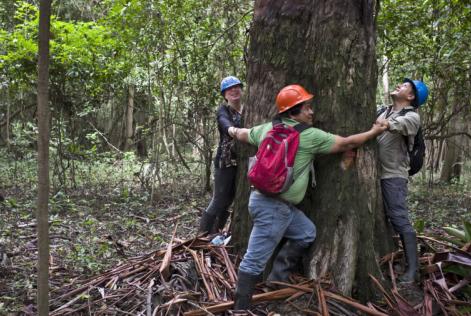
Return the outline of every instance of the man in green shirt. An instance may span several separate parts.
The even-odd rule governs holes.
[[[250,304],[255,285],[260,280],[266,264],[280,240],[284,237],[288,240],[283,246],[275,259],[271,273],[268,278],[269,281],[287,281],[290,273],[315,239],[316,231],[315,225],[302,211],[295,207],[303,198],[307,190],[309,179],[309,168],[316,154],[339,153],[359,146],[383,132],[386,128],[380,124],[374,124],[372,128],[366,132],[346,137],[334,135],[313,127],[308,128],[301,133],[299,145],[294,164],[294,182],[287,191],[276,197],[267,196],[256,190],[251,191],[249,203],[249,210],[253,223],[247,251],[239,267],[238,280],[236,289],[234,310],[246,310]],[[313,113],[311,102],[314,96],[309,93],[300,85],[290,85],[283,88],[277,95],[276,102],[279,111],[278,116],[284,124],[292,126],[301,123],[312,125]],[[249,129],[243,128],[229,127],[229,135],[241,141],[250,143],[258,147],[264,138],[268,131],[272,129],[272,123],[266,123]]]

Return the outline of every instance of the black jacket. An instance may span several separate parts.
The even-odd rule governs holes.
[[[224,103],[219,106],[217,112],[217,119],[218,127],[220,138],[215,159],[215,166],[221,168],[234,166],[238,165],[236,163],[235,141],[229,136],[228,131],[229,127],[233,126],[236,127],[241,127],[241,114],[234,110]]]

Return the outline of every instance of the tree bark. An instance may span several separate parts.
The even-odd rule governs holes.
[[[248,53],[247,93],[245,125],[249,127],[268,120],[277,112],[274,103],[277,92],[286,84],[299,83],[314,94],[315,127],[344,136],[369,129],[375,118],[375,93],[377,82],[375,50],[375,1],[341,0],[318,1],[296,0],[260,0],[255,2],[254,18],[250,33],[250,45]],[[380,270],[376,260],[378,254],[382,254],[391,249],[392,242],[382,209],[380,193],[378,189],[376,157],[373,141],[358,151],[356,165],[345,172],[339,168],[341,154],[317,157],[315,161],[317,185],[315,189],[309,189],[300,207],[304,210],[317,226],[317,238],[311,250],[307,270],[309,276],[315,278],[328,274],[333,278],[337,287],[345,294],[355,293],[359,299],[368,299],[372,294],[368,273],[380,277]],[[250,222],[247,211],[249,188],[246,178],[246,158],[254,152],[253,148],[246,146],[241,149],[241,159],[232,229],[235,246],[243,252],[250,232]]]
[[[384,69],[383,70],[382,76],[383,94],[383,101],[385,105],[386,105],[391,103],[390,99],[389,82],[388,60],[386,56],[383,56]]]
[[[461,173],[464,157],[463,153],[465,150],[463,145],[465,144],[465,140],[463,135],[458,135],[456,136],[450,137],[445,140],[445,145],[446,147],[444,156],[443,163],[440,174],[440,179],[441,181],[450,183],[453,179],[459,180]],[[453,116],[450,122],[448,129],[445,129],[445,133],[451,134],[464,131],[465,127],[462,122],[465,112],[463,111],[457,115]],[[457,106],[453,107],[457,109]]]
[[[126,116],[126,124],[125,141],[125,145],[124,150],[126,151],[130,149],[133,143],[133,121],[134,105],[134,101],[135,87],[131,84],[128,89],[128,102]]]
[[[451,111],[449,119],[445,121],[441,133],[443,135],[451,135],[466,132],[466,125],[468,112],[465,105],[469,97],[469,89],[466,89],[469,83],[463,83],[462,90],[449,87],[447,80],[440,80],[436,93],[436,102],[446,113],[446,109],[451,107]],[[440,173],[440,181],[446,182],[450,183],[453,179],[459,180],[464,159],[465,145],[464,135],[457,135],[445,138],[445,142],[442,166]]]
[[[38,248],[39,254],[38,264],[37,297],[38,315],[48,315],[49,302],[48,297],[49,240],[48,221],[49,174],[49,109],[48,105],[49,95],[48,87],[49,73],[49,48],[50,24],[51,0],[40,0],[39,34],[38,53],[39,57],[38,62],[38,91],[37,95],[38,111],[38,183],[37,220]]]

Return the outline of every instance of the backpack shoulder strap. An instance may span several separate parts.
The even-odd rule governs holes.
[[[274,128],[275,125],[279,125],[284,123],[282,121],[281,118],[277,117],[276,117],[272,120],[272,124]]]
[[[300,123],[293,126],[293,127],[298,133],[302,133],[305,130],[311,127],[310,125],[302,123]]]
[[[388,117],[392,110],[392,106],[382,106],[381,108],[377,110],[376,115],[377,118],[382,114],[385,112],[387,112],[386,115],[386,117]]]
[[[412,109],[408,108],[410,109],[403,108],[399,113],[398,115],[400,116],[404,116],[406,113],[411,112],[415,112],[415,109]]]
[[[302,133],[305,130],[311,127],[310,125],[302,123],[299,123],[293,126],[293,127],[298,133]],[[276,125],[283,124],[282,119],[277,117],[272,120],[272,125],[274,126]]]
[[[410,109],[403,108],[399,113],[398,115],[400,116],[404,116],[409,112],[415,112],[416,109]],[[409,152],[412,150],[408,147],[410,147],[409,138],[408,136],[403,136],[404,139],[406,144],[407,150]],[[416,138],[419,137],[419,132],[421,137],[422,135],[421,126],[419,126],[419,128],[415,137]],[[414,140],[414,145],[417,140],[415,139]]]

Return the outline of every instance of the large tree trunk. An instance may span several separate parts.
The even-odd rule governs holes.
[[[37,94],[38,136],[38,185],[37,218],[38,252],[39,256],[38,261],[37,296],[38,316],[48,315],[48,301],[49,243],[48,217],[49,179],[49,92],[48,88],[49,74],[49,45],[50,23],[51,0],[41,0],[40,5],[39,34],[38,55],[38,90]]]
[[[260,0],[255,3],[254,19],[250,34],[251,40],[248,55],[248,95],[245,125],[249,127],[270,119],[276,112],[274,102],[277,92],[286,84],[299,83],[314,93],[315,126],[335,134],[346,135],[363,131],[370,128],[375,118],[375,89],[377,81],[375,51],[375,1],[343,0],[308,1],[296,0]],[[381,205],[377,179],[376,155],[373,142],[359,150],[355,167],[344,172],[339,168],[340,154],[315,158],[317,185],[316,189],[309,189],[301,206],[317,226],[317,238],[311,250],[308,271],[308,276],[317,277],[330,273],[339,289],[348,295],[357,290],[356,296],[364,300],[371,295],[368,273],[378,276],[380,272],[376,259],[378,255],[390,249],[391,241]],[[244,252],[250,231],[250,222],[247,214],[248,184],[245,176],[246,158],[255,151],[247,146],[241,150],[241,162],[233,222],[233,239],[237,248]]]

